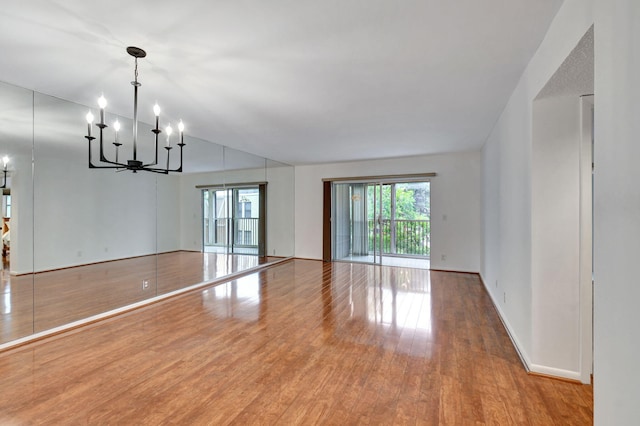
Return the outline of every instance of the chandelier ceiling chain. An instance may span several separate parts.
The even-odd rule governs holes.
[[[180,156],[180,166],[174,169],[170,169],[170,154],[172,147],[170,143],[172,131],[170,124],[164,129],[167,135],[165,148],[166,152],[166,168],[158,167],[159,148],[158,135],[163,132],[159,127],[160,108],[156,103],[153,108],[155,116],[155,127],[151,131],[155,136],[155,157],[153,162],[145,164],[137,158],[138,108],[138,88],[142,85],[138,80],[138,58],[146,57],[146,51],[137,47],[131,46],[126,49],[128,54],[134,57],[135,64],[134,69],[134,79],[131,83],[134,89],[133,133],[132,146],[133,158],[123,162],[119,162],[119,148],[122,144],[119,138],[120,123],[116,120],[113,124],[114,132],[113,144],[115,148],[115,161],[111,161],[106,156],[103,142],[104,130],[108,127],[105,123],[105,110],[107,102],[103,95],[98,100],[98,105],[100,109],[100,121],[94,125],[99,128],[99,163],[94,165],[92,154],[92,142],[97,138],[92,136],[92,126],[94,117],[90,110],[86,116],[87,128],[88,151],[89,169],[107,169],[130,170],[134,173],[145,171],[164,174],[171,172],[182,172],[183,165],[184,127],[182,120],[178,123]]]

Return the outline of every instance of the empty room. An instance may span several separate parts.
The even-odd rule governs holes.
[[[640,422],[640,376],[636,365],[640,342],[636,256],[640,256],[640,190],[633,180],[640,129],[640,9],[636,0],[459,1],[248,1],[122,2],[11,0],[0,9],[0,144],[2,203],[2,257],[0,307],[0,424],[635,424]]]

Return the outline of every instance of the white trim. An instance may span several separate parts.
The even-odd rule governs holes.
[[[527,354],[523,349],[517,337],[498,304],[489,290],[482,275],[480,274],[481,281],[491,299],[501,321],[523,365],[527,372],[546,375],[552,377],[567,379],[578,381],[585,383],[582,379],[580,372],[555,368],[532,363]]]
[[[580,97],[580,128],[581,132],[580,145],[580,217],[579,221],[580,227],[579,285],[580,347],[579,380],[583,383],[587,384],[591,383],[591,375],[593,368],[593,245],[593,175],[593,127],[594,95]]]
[[[532,365],[527,354],[522,348],[522,346],[518,339],[516,334],[512,330],[512,328],[509,323],[502,311],[499,305],[494,298],[494,297],[481,274],[480,275],[481,281],[492,301],[494,308],[495,308],[499,318],[501,321],[521,361],[527,372],[532,371],[531,366]]]
[[[581,381],[581,376],[580,372],[573,371],[561,369],[535,364],[530,364],[530,372],[555,377],[569,379],[577,381]]]

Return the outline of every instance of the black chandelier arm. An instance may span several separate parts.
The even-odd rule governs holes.
[[[85,136],[85,137],[88,141],[88,159],[89,167],[92,168],[91,166],[92,164],[92,150],[91,143],[95,138],[91,136]]]
[[[101,161],[101,163],[105,163],[110,165],[97,164],[97,165],[93,163],[91,159],[89,161],[89,168],[109,168],[114,169],[129,168],[127,164],[113,162],[113,161],[106,160],[108,161]]]
[[[186,145],[186,144],[181,143],[177,145],[180,146],[181,151],[180,156],[180,165],[178,168],[174,169],[169,169],[169,158],[167,158],[167,166],[165,169],[157,168],[146,168],[141,170],[165,174],[172,173],[170,172],[175,172],[177,173],[182,172],[182,147]],[[167,157],[169,157],[169,151],[173,148],[171,147],[164,147],[167,151]]]
[[[102,158],[98,161],[105,163],[113,165],[115,167],[107,167],[110,168],[128,168],[127,164],[116,161],[112,161],[107,159],[108,158]],[[95,166],[92,168],[102,168],[102,166]],[[92,164],[92,160],[91,156],[89,160]]]
[[[125,168],[130,168],[127,164],[119,162],[119,152],[118,148],[123,144],[115,142],[113,144],[116,148],[116,156],[115,161],[108,160],[104,152],[104,148],[103,135],[104,129],[108,127],[106,124],[96,123],[96,125],[99,129],[100,161],[103,162],[116,165],[120,165]],[[153,163],[144,164],[143,167],[154,166],[158,164],[158,148],[159,144],[158,139],[158,135],[163,132],[157,128],[151,130],[155,135],[155,159]],[[91,137],[91,141],[95,139],[94,137]],[[134,156],[134,162],[137,156],[138,155]],[[138,150],[135,148],[134,152]],[[85,138],[89,138],[86,135]],[[88,148],[91,150],[91,147]]]
[[[94,165],[91,161],[89,164],[89,168],[92,169],[126,169],[126,166],[122,165],[112,165],[108,166],[102,165]]]
[[[167,174],[170,172],[174,172],[178,170],[169,170],[157,168],[133,168],[128,166],[124,164],[118,165],[94,165],[93,163],[89,163],[89,169],[112,169],[124,171],[125,170],[129,170],[135,173],[142,171],[155,173],[162,174]]]
[[[180,148],[180,164],[179,168],[174,171],[176,172],[182,172],[183,164],[183,148],[186,144],[185,143],[181,141],[178,145]]]
[[[159,146],[158,137],[161,132],[162,132],[158,127],[158,117],[156,117],[156,128],[151,130],[155,135],[155,158],[153,163],[150,163],[144,166],[154,166],[158,164],[158,156]]]
[[[103,139],[103,130],[108,126],[102,123],[97,123],[96,126],[100,129],[99,132],[99,143],[100,151],[99,149],[100,161],[106,162],[107,161],[105,155],[104,156]]]
[[[8,172],[6,168],[4,169],[3,170],[3,183],[0,187],[1,188],[3,189],[6,188],[7,184],[7,174]]]
[[[170,160],[170,154],[172,147],[170,146],[166,146],[165,149],[167,152],[166,170],[168,171],[169,170]]]
[[[125,170],[129,170],[135,173],[139,171],[149,172],[163,174],[167,174],[171,172],[181,172],[183,168],[169,169],[160,168],[144,167],[132,167],[128,165],[124,164],[110,165],[96,165],[89,161],[89,169],[110,169]],[[115,164],[114,162],[110,164]]]
[[[149,167],[149,165],[145,165],[138,161],[131,161],[128,163],[115,162],[107,159],[101,160],[101,163],[107,163],[105,164],[94,164],[91,155],[91,141],[95,139],[94,137],[84,136],[89,142],[89,161],[88,165],[90,169],[109,169],[130,170],[135,173],[138,171],[144,171],[162,174],[167,174],[171,172],[182,172],[182,148],[185,144],[182,143],[178,144],[181,149],[181,156],[180,167],[175,169],[169,169],[169,164],[170,158],[167,154],[167,167],[165,168]],[[165,147],[168,154],[172,147]]]
[[[88,158],[89,168],[126,168],[128,165],[121,163],[117,161],[118,154],[116,150],[116,162],[111,161],[107,159],[102,155],[103,158],[100,159],[100,162],[110,164],[110,166],[102,165],[95,165],[92,160],[92,151],[91,142],[96,138],[89,136],[84,136],[88,141]],[[102,150],[102,144],[101,146],[101,152]],[[116,148],[117,150],[117,145]]]
[[[107,166],[97,165],[93,164],[92,157],[92,146],[91,142],[97,138],[90,136],[85,136],[85,137],[88,141],[88,165],[90,169],[97,168],[120,168],[123,166],[118,163],[115,163],[105,159],[100,161],[104,162],[112,164],[116,164],[113,166]]]
[[[105,165],[101,164],[97,165],[90,161],[89,162],[89,169],[108,169],[125,170],[129,170],[135,173],[138,171],[152,172],[154,173],[167,174],[178,170],[170,170],[158,168],[154,168],[138,166],[132,166],[127,164],[121,163],[108,162],[109,165]]]

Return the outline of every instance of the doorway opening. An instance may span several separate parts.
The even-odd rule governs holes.
[[[245,254],[265,256],[265,184],[235,187],[219,187],[203,188],[202,193],[203,219],[203,251],[210,253]]]
[[[533,371],[578,380],[586,384],[591,382],[593,358],[593,189],[594,31],[593,25],[585,34],[533,100],[532,106],[531,183],[531,299],[532,342],[529,368]]]
[[[331,213],[331,260],[368,263],[429,269],[430,265],[431,226],[430,215],[430,181],[425,178],[420,179],[392,180],[385,179],[365,181],[339,182],[332,182]]]

